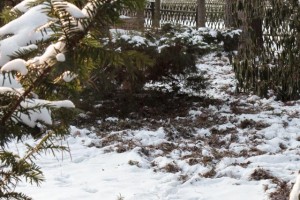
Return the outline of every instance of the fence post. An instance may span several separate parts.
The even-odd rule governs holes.
[[[200,27],[205,27],[206,19],[206,13],[205,0],[197,0],[197,19],[196,24],[197,28]]]
[[[160,12],[161,0],[155,0],[154,12],[153,21],[153,22],[152,26],[155,28],[159,28],[160,26]]]

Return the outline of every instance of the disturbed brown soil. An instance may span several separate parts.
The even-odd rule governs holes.
[[[206,108],[210,105],[219,105],[223,103],[222,101],[201,97],[190,96],[186,94],[167,93],[156,91],[144,91],[144,93],[127,95],[123,93],[114,94],[103,100],[98,100],[98,107],[96,103],[88,103],[86,102],[77,104],[79,109],[81,109],[87,114],[83,116],[78,116],[75,122],[80,125],[94,123],[97,119],[103,122],[101,129],[104,131],[115,131],[127,129],[138,129],[143,127],[147,127],[151,129],[156,129],[160,127],[165,120],[171,121],[175,119],[186,117],[190,109],[201,107]],[[119,124],[110,124],[110,121],[106,121],[104,120],[109,117],[115,117],[119,119]],[[176,122],[184,125],[186,120],[176,120]],[[190,126],[192,124],[185,124]]]

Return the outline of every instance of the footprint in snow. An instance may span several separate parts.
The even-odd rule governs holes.
[[[60,186],[67,186],[71,185],[71,182],[67,179],[69,179],[70,175],[61,175],[59,176],[54,178],[54,180],[58,182],[57,185]]]
[[[90,188],[86,187],[87,188],[83,188],[84,191],[88,193],[97,193],[98,191],[98,190],[94,188]]]
[[[115,181],[119,181],[118,180],[117,178],[104,178],[101,180],[109,182]]]
[[[86,158],[84,157],[80,157],[75,159],[74,158],[73,163],[79,163],[83,162]]]

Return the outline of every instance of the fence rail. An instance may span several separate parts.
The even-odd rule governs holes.
[[[175,24],[179,24],[189,26],[196,26],[197,12],[197,7],[196,3],[163,3],[161,4],[160,13],[160,24],[164,24],[168,23]]]
[[[224,18],[225,12],[225,0],[205,0],[205,9],[199,9],[199,6],[201,6],[197,0],[183,1],[178,0],[168,1],[164,1],[156,0],[151,2],[147,2],[146,6],[140,17],[143,17],[144,23],[143,28],[148,28],[159,27],[164,24],[168,23],[193,27],[197,27],[201,26],[199,21],[201,17],[206,19],[201,19],[206,22],[204,26],[210,27],[216,29],[221,29],[225,28]],[[123,9],[120,14],[132,17],[137,19],[137,12],[132,12],[126,9]]]
[[[207,26],[216,29],[221,29],[225,28],[225,21],[224,23],[225,15],[225,1],[223,0],[209,0],[211,1],[206,1],[206,20]]]

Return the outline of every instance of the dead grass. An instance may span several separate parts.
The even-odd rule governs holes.
[[[291,190],[292,189],[288,186],[287,182],[283,181],[276,181],[277,188],[276,191],[273,192],[269,195],[270,199],[271,200],[288,200],[289,198],[289,194]]]
[[[173,162],[174,163],[169,163],[162,168],[162,170],[167,172],[170,173],[176,173],[180,171],[180,169],[177,164]]]
[[[241,120],[239,127],[242,129],[251,128],[255,126],[256,122],[254,120],[250,119],[246,119],[242,121]]]
[[[201,159],[199,158],[191,158],[187,160],[189,165],[192,165],[201,164]]]
[[[257,108],[247,104],[243,104],[238,101],[236,101],[231,103],[230,102],[230,106],[232,113],[239,115],[244,114],[256,114],[260,112],[261,110]]]
[[[274,179],[274,176],[270,174],[270,172],[262,168],[258,168],[257,170],[256,168],[252,174],[251,173],[250,180],[260,181],[258,180],[265,180],[270,179],[270,180]]]
[[[205,173],[201,174],[199,174],[200,177],[209,178],[213,178],[216,174],[216,172],[214,168],[212,168],[212,169]]]

